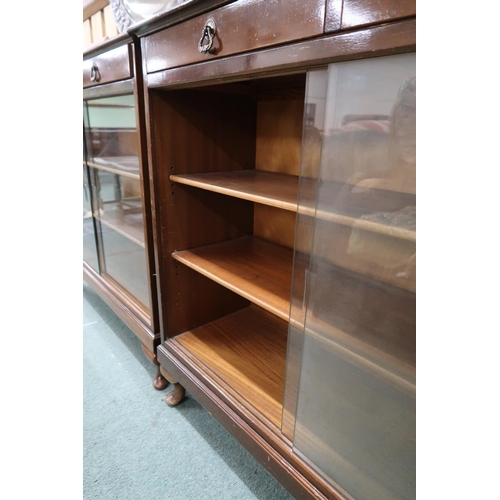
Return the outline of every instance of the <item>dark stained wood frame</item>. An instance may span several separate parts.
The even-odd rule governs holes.
[[[85,262],[83,264],[83,275],[84,279],[106,303],[134,333],[149,350],[153,352],[160,336],[158,332],[154,333],[149,326],[147,319],[131,298],[124,294],[120,287],[109,281],[104,279],[93,269]]]
[[[105,52],[91,55],[87,53],[83,60],[83,87],[97,86],[118,81],[123,81],[127,79],[134,78],[134,63],[133,44],[126,44],[111,48]],[[99,80],[94,82],[91,79],[91,67],[95,65],[98,69]]]
[[[347,30],[372,24],[379,24],[406,18],[416,18],[416,0],[325,0],[326,6],[324,24],[326,33],[342,30]],[[135,24],[128,29],[128,34],[142,38],[151,35],[172,26],[179,24],[202,14],[207,14],[218,8],[232,3],[236,0],[201,0],[196,2],[191,2],[185,5],[157,15],[140,23]],[[343,11],[346,4],[347,19],[343,19]],[[270,27],[276,20],[271,17],[268,21]],[[238,0],[241,3],[249,3],[253,0]],[[355,12],[356,16],[351,15]]]
[[[147,75],[147,84],[149,88],[163,88],[182,85],[183,87],[232,81],[238,81],[244,79],[298,72],[324,66],[329,63],[416,51],[416,19],[410,19],[345,33],[338,33],[302,42],[230,57],[214,61],[161,71]]]
[[[327,19],[326,31],[330,31],[337,28],[336,24],[338,13],[341,8],[341,29],[348,29],[366,25],[379,24],[400,19],[414,17],[416,16],[416,0],[327,0],[329,7],[334,14],[331,19]]]
[[[168,68],[201,62],[258,49],[313,37],[322,34],[324,30],[325,6],[324,0],[309,0],[305,10],[303,3],[295,1],[275,2],[271,11],[268,2],[256,2],[252,0],[241,0],[211,11],[210,15],[216,26],[212,47],[208,53],[199,53],[198,42],[209,16],[204,14],[147,37],[143,52],[146,58],[148,73],[156,72]],[[168,52],[164,47],[169,47]]]

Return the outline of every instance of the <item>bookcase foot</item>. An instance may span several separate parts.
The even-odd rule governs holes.
[[[172,384],[174,386],[173,390],[167,393],[165,397],[165,401],[167,405],[171,406],[175,406],[183,400],[185,396],[185,390],[183,386],[176,382]]]
[[[175,406],[181,402],[184,399],[186,390],[184,388],[165,368],[165,367],[160,365],[160,370],[164,377],[173,385],[173,389],[166,394],[165,399],[166,404],[170,406]]]
[[[153,380],[153,387],[157,390],[162,390],[166,388],[169,384],[169,381],[161,374],[158,364],[157,368],[157,372]]]
[[[168,379],[164,376],[160,370],[160,364],[157,359],[157,356],[148,349],[145,345],[141,343],[142,350],[146,357],[157,367],[157,371],[153,380],[153,387],[157,390],[162,390],[166,388],[169,384]]]

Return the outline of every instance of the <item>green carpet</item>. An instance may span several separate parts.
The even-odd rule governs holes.
[[[184,402],[174,408],[168,407],[163,400],[169,388],[158,392],[151,386],[156,369],[144,356],[138,339],[87,285],[83,285],[83,402],[84,406],[83,423],[83,499],[152,500],[231,499],[288,500],[292,498],[281,486],[210,414],[188,394]]]

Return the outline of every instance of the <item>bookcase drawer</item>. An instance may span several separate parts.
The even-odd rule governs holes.
[[[130,53],[131,45],[124,45],[83,61],[83,87],[87,87],[127,79],[133,77],[132,59]]]
[[[290,0],[285,2],[273,0],[249,0],[247,1],[238,1],[193,18],[187,21],[146,37],[144,42],[148,73],[236,54],[254,49],[276,45],[317,35],[324,32],[325,0],[310,0],[306,8],[301,0]]]

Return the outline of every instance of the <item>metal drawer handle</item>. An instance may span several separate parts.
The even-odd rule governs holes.
[[[203,30],[202,35],[198,44],[198,49],[200,53],[208,53],[211,49],[213,44],[213,40],[215,35],[216,27],[215,22],[213,18],[209,18],[205,24]],[[203,43],[206,37],[208,41],[204,46]]]
[[[100,76],[98,68],[95,63],[93,63],[90,70],[90,80],[93,82],[97,82],[100,80]]]

